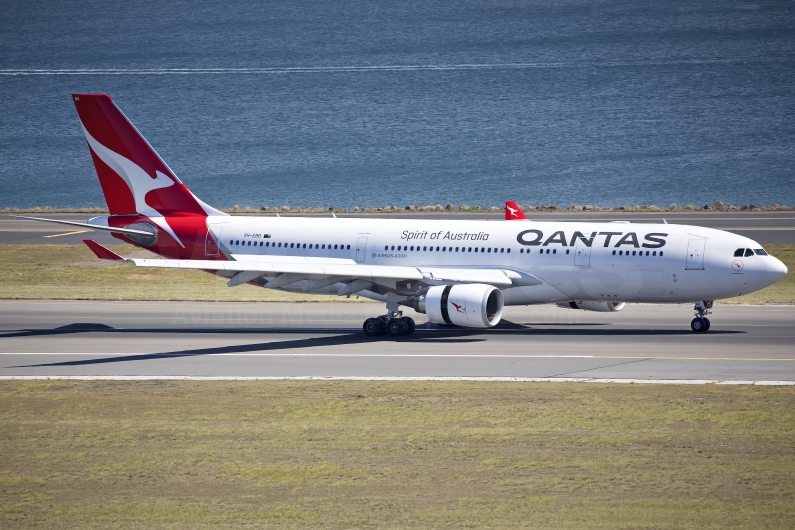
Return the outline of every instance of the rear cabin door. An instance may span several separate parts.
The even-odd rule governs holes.
[[[366,253],[367,235],[359,237],[356,249],[356,262],[360,263],[364,263],[366,258]]]
[[[575,245],[574,254],[575,254],[574,261],[575,266],[584,267],[590,267],[591,247],[585,244],[583,240],[578,238]]]
[[[219,248],[218,241],[220,243],[223,226],[215,224],[217,225],[209,225],[205,240],[205,256],[219,256]]]
[[[706,240],[704,239],[689,239],[688,250],[686,265],[686,269],[693,270],[703,270],[704,253]]]

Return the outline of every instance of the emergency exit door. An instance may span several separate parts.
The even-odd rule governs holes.
[[[360,263],[364,263],[366,258],[366,253],[367,235],[359,237],[356,249],[356,262]]]

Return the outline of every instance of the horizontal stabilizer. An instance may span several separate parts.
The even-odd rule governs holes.
[[[32,220],[77,226],[99,230],[118,233],[151,237],[155,235],[151,232],[140,230],[96,225],[92,224],[61,220],[41,218],[25,216],[12,216],[19,218]]]
[[[84,242],[99,259],[120,261],[124,261],[124,258],[100,244],[90,239],[85,239]]]

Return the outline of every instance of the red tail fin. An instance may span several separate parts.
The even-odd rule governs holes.
[[[527,220],[520,206],[518,206],[515,202],[511,201],[507,201],[505,204],[505,220]]]
[[[114,215],[139,214],[152,218],[177,214],[214,215],[223,215],[197,199],[176,176],[110,98],[103,94],[73,94],[73,99],[83,128],[110,213]]]

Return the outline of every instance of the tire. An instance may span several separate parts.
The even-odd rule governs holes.
[[[396,337],[402,335],[408,327],[399,319],[391,319],[387,326],[387,332],[389,336]]]
[[[413,319],[409,317],[404,317],[404,321],[407,323],[408,327],[406,332],[404,333],[407,335],[411,335],[414,333],[415,329],[415,323]]]
[[[694,318],[691,322],[691,329],[695,332],[704,332],[706,329],[707,324],[703,321],[705,320],[701,318]]]
[[[374,318],[370,318],[364,321],[363,328],[364,334],[370,337],[377,336],[381,334],[381,326],[378,320]]]
[[[705,328],[704,330],[705,332],[709,330],[711,325],[711,324],[709,319],[705,317],[706,318],[703,318],[705,324]]]

